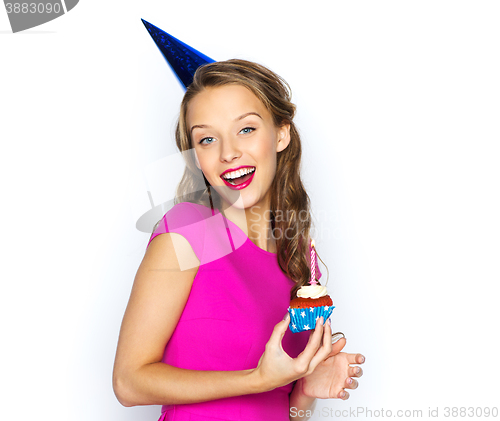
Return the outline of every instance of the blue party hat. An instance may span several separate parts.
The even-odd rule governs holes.
[[[203,54],[143,19],[141,19],[153,39],[179,80],[185,89],[192,83],[194,74],[198,67],[204,64],[216,61]]]

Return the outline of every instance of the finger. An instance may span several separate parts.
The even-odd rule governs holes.
[[[349,367],[348,371],[348,375],[351,377],[361,377],[363,374],[363,370],[360,368],[362,367]]]
[[[344,387],[351,389],[355,389],[357,388],[359,384],[357,380],[349,377],[350,378],[346,379],[346,386]]]
[[[346,344],[346,340],[342,333],[337,333],[332,336],[332,350],[330,354],[330,356],[332,356],[338,354],[344,348]]]
[[[278,329],[279,333],[280,332],[279,340],[280,344],[288,328],[290,321],[290,314],[287,312],[282,322],[278,323],[279,328]]]
[[[280,345],[288,327],[290,321],[290,317],[288,313],[287,313],[282,321],[275,325],[274,329],[268,342],[270,344],[276,345]]]
[[[350,396],[348,392],[344,390],[340,391],[338,397],[343,400],[347,400],[349,397]]]
[[[331,339],[332,335],[332,328],[328,322],[324,323],[325,322],[321,322],[321,324],[323,327],[323,337],[322,342],[324,342],[324,338],[326,334],[327,335],[329,340],[329,345],[333,344],[332,343]],[[319,319],[323,319],[322,317]],[[322,345],[323,347],[323,344]]]
[[[314,330],[311,330],[308,342],[306,346],[306,349],[310,344],[315,344],[317,349],[317,347],[319,347],[322,340],[323,331],[323,327],[321,323],[321,318],[317,320],[316,321],[316,322]]]
[[[335,332],[337,333],[332,333],[332,344],[336,343],[339,340],[346,337],[345,336],[342,332]]]
[[[303,352],[299,354],[299,356],[295,359],[303,363],[307,362],[308,365],[318,350],[321,344],[323,334],[323,330],[322,317],[316,321],[315,329],[310,336],[307,344]]]
[[[365,361],[365,357],[361,354],[347,354],[348,365],[349,364],[363,364]]]
[[[327,331],[330,336],[332,336],[331,330],[331,326],[330,319],[326,319],[328,320],[324,323],[323,322],[323,327],[325,331]]]
[[[331,330],[329,327],[328,322],[324,327],[323,338],[321,346],[318,350],[315,355],[312,359],[309,365],[309,370],[311,371],[315,369],[318,364],[319,364],[331,355],[332,348],[331,339]]]

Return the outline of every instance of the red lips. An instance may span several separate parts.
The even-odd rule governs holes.
[[[251,166],[241,166],[233,169],[229,169],[225,171],[221,174],[221,178],[228,187],[234,190],[241,190],[247,187],[252,181],[256,171],[255,167]],[[238,170],[244,168],[254,168],[254,171],[239,178],[245,179],[244,180],[244,181],[238,184],[233,184],[226,180],[223,176],[226,173]]]
[[[223,175],[229,172],[235,171],[244,168],[256,168],[252,166],[243,165],[245,166],[241,166],[234,168],[229,169],[225,171],[221,174],[220,173],[221,179]]]

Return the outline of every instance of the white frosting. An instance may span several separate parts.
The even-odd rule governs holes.
[[[297,297],[302,298],[312,298],[314,299],[322,297],[327,295],[327,290],[325,286],[317,285],[311,285],[307,286],[302,286],[297,292]]]

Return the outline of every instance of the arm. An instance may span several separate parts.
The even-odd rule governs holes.
[[[296,382],[290,395],[290,421],[304,421],[308,420],[307,411],[313,412],[316,405],[316,398],[313,394],[309,396],[304,393],[304,378],[299,378]],[[324,328],[326,337],[331,338],[331,327],[330,323],[326,323]],[[330,348],[330,355],[335,352],[339,352],[341,350],[334,350],[333,345]],[[322,362],[318,365],[321,366]],[[317,367],[315,371],[319,368]]]
[[[306,416],[307,410],[313,411],[316,404],[316,398],[307,396],[303,392],[303,383],[302,378],[297,380],[290,395],[290,421],[304,421],[310,418]]]
[[[177,324],[187,301],[199,262],[187,240],[178,234],[167,233],[158,236],[152,241],[138,270],[121,327],[113,373],[113,387],[119,402],[126,406],[194,403],[234,396],[264,392],[287,384],[311,372],[330,352],[324,329],[319,322],[303,353],[295,359],[290,358],[281,348],[281,340],[288,326],[289,318],[276,325],[257,368],[251,370],[233,371],[202,371],[181,369],[161,362],[164,350]],[[179,267],[194,267],[195,269],[181,271]]]
[[[343,337],[332,346],[332,351],[325,360],[320,363],[312,374],[302,378],[302,392],[307,396],[323,399],[337,399],[347,400],[350,395],[346,389],[352,390],[357,388],[359,384],[355,378],[360,378],[363,374],[361,367],[352,366],[356,364],[363,364],[365,360],[364,355],[340,352],[346,344],[346,339]]]
[[[258,386],[252,381],[250,370],[237,372],[216,372],[185,370],[162,363],[163,351],[177,324],[187,301],[193,281],[198,269],[199,262],[187,240],[178,234],[167,233],[158,236],[152,241],[138,270],[131,293],[120,331],[113,373],[113,387],[118,400],[125,406],[156,404],[173,404],[199,402],[243,394],[260,392]],[[209,388],[202,386],[208,382],[213,386]],[[183,270],[179,267],[190,267],[194,269]]]
[[[309,419],[307,411],[309,410],[313,413],[317,398],[327,399],[328,398],[338,398],[344,400],[349,399],[349,393],[344,389],[355,389],[359,386],[355,377],[360,378],[363,373],[362,369],[352,364],[363,364],[365,359],[361,354],[347,354],[340,351],[344,348],[346,341],[343,334],[337,333],[332,339],[337,338],[328,357],[318,365],[312,373],[297,380],[290,396],[290,421],[305,421]],[[325,327],[325,331],[331,332],[329,328]]]

